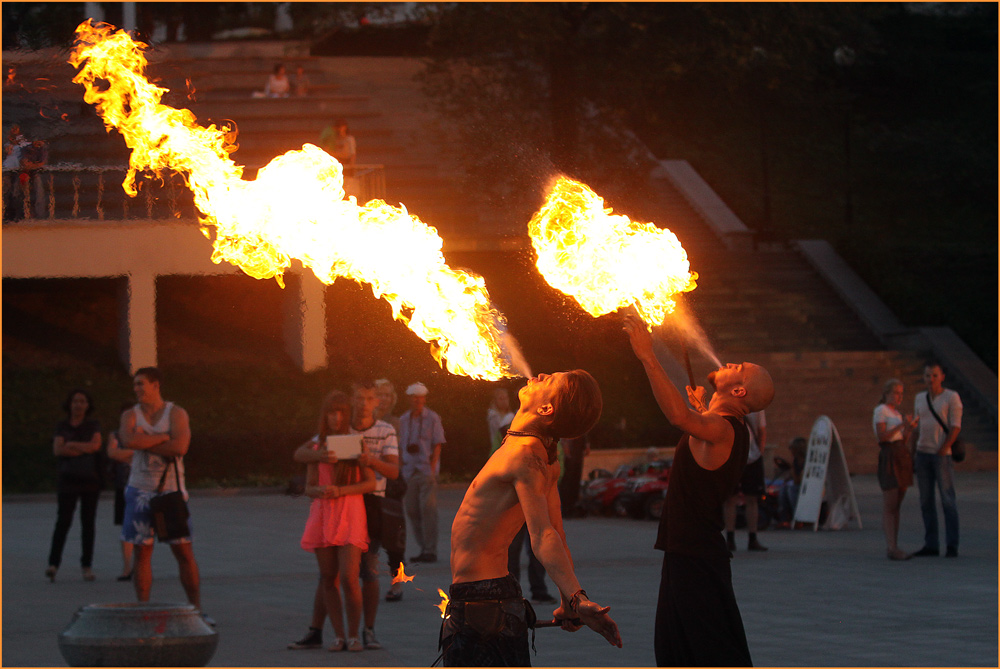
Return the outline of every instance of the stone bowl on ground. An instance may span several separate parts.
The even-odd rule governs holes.
[[[208,625],[193,605],[140,602],[92,604],[81,607],[58,638],[60,652],[70,666],[206,666],[213,656],[218,642],[218,633]]]

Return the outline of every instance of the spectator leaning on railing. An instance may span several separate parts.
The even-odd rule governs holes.
[[[20,182],[26,201],[30,201],[32,186],[34,191],[34,206],[33,211],[35,216],[41,218],[45,216],[46,210],[44,178],[40,170],[45,167],[48,161],[48,148],[43,140],[34,140],[31,144],[23,147],[20,153],[20,166],[22,170]],[[25,205],[25,217],[30,217],[32,213],[30,206]]]

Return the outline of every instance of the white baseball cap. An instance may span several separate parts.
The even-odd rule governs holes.
[[[416,382],[408,387],[406,390],[406,394],[412,396],[424,396],[428,395],[428,388],[424,384],[420,382]]]

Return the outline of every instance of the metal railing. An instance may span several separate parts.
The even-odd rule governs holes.
[[[57,164],[30,171],[14,168],[2,168],[2,217],[4,223],[26,220],[114,220],[118,221],[141,220],[197,220],[198,216],[191,193],[185,185],[183,177],[177,173],[165,174],[161,178],[145,173],[138,175],[136,182],[139,191],[136,197],[127,196],[121,185],[127,170],[127,166],[87,166],[76,164]],[[354,165],[344,167],[345,190],[361,203],[385,198],[386,186],[384,165]]]

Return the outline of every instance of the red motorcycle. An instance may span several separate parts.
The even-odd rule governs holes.
[[[623,517],[628,516],[639,519],[645,518],[658,520],[662,515],[666,492],[669,482],[672,460],[660,460],[649,463],[648,467],[641,473],[626,479],[624,486],[613,505],[616,514]]]
[[[582,484],[579,506],[584,515],[595,514],[620,513],[619,498],[626,489],[630,489],[630,494],[635,492],[637,482],[641,480],[644,484],[660,477],[664,471],[669,471],[671,461],[659,460],[655,461],[620,465],[614,473],[601,469],[592,470],[588,476],[588,480]],[[630,497],[629,509],[633,503]]]

